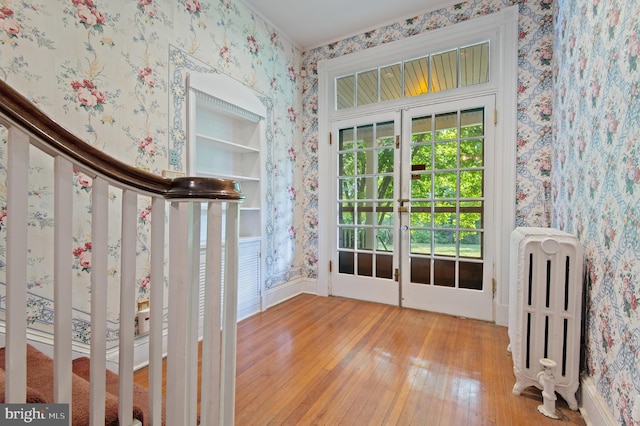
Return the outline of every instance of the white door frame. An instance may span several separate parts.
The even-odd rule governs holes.
[[[331,258],[330,229],[332,205],[328,192],[323,190],[323,185],[330,185],[335,176],[330,175],[328,166],[332,160],[328,147],[331,121],[339,116],[370,114],[382,108],[380,104],[372,104],[354,111],[337,113],[333,107],[334,78],[338,76],[381,65],[381,57],[388,63],[409,58],[425,46],[435,49],[444,49],[486,39],[491,39],[490,81],[485,84],[428,95],[428,102],[492,93],[496,95],[496,189],[495,229],[498,234],[496,239],[494,276],[496,281],[495,313],[494,318],[497,324],[507,326],[508,320],[509,235],[515,226],[517,101],[517,77],[518,5],[503,9],[499,12],[362,51],[332,59],[318,61],[318,178],[320,185],[318,197],[318,219],[319,223],[317,295],[330,295],[330,284],[329,262]],[[399,108],[407,104],[406,100],[385,102],[383,108]]]

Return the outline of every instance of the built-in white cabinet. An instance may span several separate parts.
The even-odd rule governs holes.
[[[242,289],[238,294],[239,316],[245,317],[260,310],[261,278],[261,254],[263,234],[263,192],[264,168],[263,149],[265,133],[264,125],[267,109],[251,89],[226,74],[190,74],[187,79],[188,95],[188,114],[187,174],[192,175],[236,180],[246,198],[240,206],[240,245],[238,263]]]

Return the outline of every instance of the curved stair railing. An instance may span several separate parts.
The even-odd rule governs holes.
[[[233,424],[235,383],[236,310],[238,226],[238,205],[244,197],[235,181],[198,177],[164,178],[120,162],[81,140],[63,128],[4,82],[0,81],[0,124],[7,129],[6,169],[7,174],[6,259],[6,282],[4,330],[5,346],[6,403],[24,403],[27,383],[26,350],[29,340],[26,314],[28,259],[27,239],[29,194],[28,181],[30,149],[36,148],[53,159],[54,193],[54,271],[54,305],[53,346],[55,403],[72,404],[72,281],[72,236],[73,172],[79,170],[93,179],[91,191],[91,258],[90,417],[92,425],[103,425],[105,421],[105,387],[107,312],[108,207],[109,189],[121,191],[122,205],[120,239],[120,283],[118,358],[118,418],[121,425],[139,424],[133,417],[133,361],[136,308],[136,245],[138,229],[138,198],[151,197],[150,253],[149,388],[149,417],[143,423],[159,425],[165,417],[167,425]],[[204,334],[203,340],[201,397],[198,405],[198,281],[201,205],[207,208],[207,239]],[[166,354],[166,412],[162,412],[162,362]],[[163,319],[166,282],[168,294],[167,318]],[[223,276],[224,280],[224,304],[221,300]],[[166,353],[162,345],[166,333]]]

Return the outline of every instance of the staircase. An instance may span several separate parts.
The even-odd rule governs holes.
[[[53,373],[53,359],[49,357],[31,345],[27,345],[27,395],[26,402],[34,404],[51,404],[55,402],[53,391],[54,378]],[[89,401],[90,397],[90,357],[81,357],[73,360],[72,365],[72,395],[73,403],[71,415],[71,423],[75,425],[89,425],[90,413]],[[118,405],[119,379],[118,375],[107,369],[105,373],[106,388],[105,403],[105,425],[119,425]],[[151,424],[148,407],[148,390],[134,382],[133,387],[133,419],[144,426]],[[0,403],[4,403],[4,389],[5,375],[4,371],[5,359],[5,349],[0,347]],[[161,424],[166,425],[164,417]]]
[[[238,205],[244,197],[235,181],[198,177],[164,178],[120,162],[89,145],[61,127],[4,82],[0,81],[0,124],[6,129],[7,147],[5,153],[7,182],[6,217],[6,247],[6,281],[0,291],[0,338],[4,338],[3,364],[5,403],[26,403],[38,390],[47,403],[69,404],[72,414],[85,407],[87,421],[73,424],[111,425],[114,403],[117,407],[117,425],[145,424],[202,425],[232,424],[234,414],[238,227]],[[53,179],[54,205],[40,214],[53,218],[54,233],[50,275],[53,279],[53,326],[47,350],[38,351],[32,343],[43,341],[43,335],[30,328],[28,279],[30,267],[28,239],[30,207],[29,171],[35,156],[38,167],[49,163]],[[91,242],[89,343],[74,340],[75,325],[72,285],[73,178],[79,171],[90,180],[91,204],[90,222]],[[141,392],[133,383],[136,300],[136,244],[140,237],[137,211],[139,200],[149,200],[150,210],[149,376],[148,392]],[[107,343],[113,333],[107,326],[108,259],[116,249],[119,260],[119,306],[113,307],[118,313],[117,336],[118,375],[107,370]],[[204,323],[201,408],[198,413],[198,284],[201,205],[207,209],[207,252],[205,256]],[[119,193],[120,211],[116,219],[120,224],[118,244],[113,245],[114,233],[109,230],[112,193]],[[45,364],[52,383],[45,391],[39,386],[34,387],[34,372],[40,364]],[[167,397],[172,403],[164,410],[162,390],[162,358],[167,356]],[[88,389],[86,402],[78,397],[79,388]],[[84,353],[88,354],[90,362],[73,360]],[[221,305],[222,276],[224,280],[224,301]],[[43,362],[29,361],[35,356]],[[140,398],[146,399],[148,404],[140,404]]]

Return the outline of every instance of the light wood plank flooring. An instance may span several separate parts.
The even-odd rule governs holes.
[[[542,403],[540,390],[529,388],[519,397],[510,392],[515,382],[510,353],[506,350],[508,341],[506,328],[485,322],[341,298],[301,295],[238,323],[236,425],[499,425],[534,425],[539,426],[586,425],[580,414],[569,409],[559,396],[557,403],[562,419],[550,420],[537,412],[536,407]],[[135,376],[136,382],[146,386],[146,371],[140,369]]]

